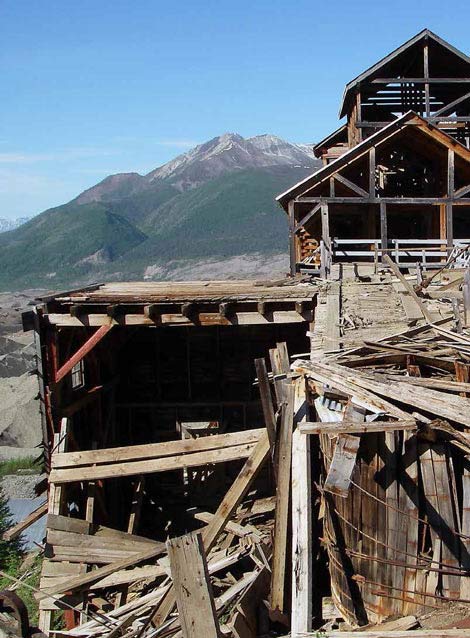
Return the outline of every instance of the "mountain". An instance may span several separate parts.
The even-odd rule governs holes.
[[[227,133],[198,146],[145,175],[125,173],[110,176],[82,193],[69,203],[46,211],[16,229],[0,234],[0,290],[36,286],[59,287],[111,279],[165,279],[200,275],[207,278],[207,272],[214,278],[246,274],[250,263],[251,275],[270,274],[273,262],[287,269],[287,219],[273,199],[276,195],[318,168],[319,164],[308,145],[292,144],[272,135],[261,135],[246,139],[236,133]]]
[[[6,232],[17,228],[28,221],[31,217],[21,217],[19,218],[10,219],[4,218],[0,218],[0,233]]]

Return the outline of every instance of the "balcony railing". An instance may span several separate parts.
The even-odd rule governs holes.
[[[378,264],[384,253],[388,253],[398,265],[403,268],[414,267],[418,262],[425,269],[440,268],[446,261],[450,252],[453,248],[458,249],[470,244],[470,239],[454,239],[453,247],[449,249],[446,240],[434,239],[389,239],[387,249],[382,248],[380,239],[346,239],[332,238],[329,242],[331,249],[324,240],[320,242],[319,250],[320,254],[320,264],[314,256],[306,258],[300,265],[300,270],[317,273],[324,277],[328,275],[333,263],[349,261],[371,261]],[[464,265],[457,261],[455,266]]]

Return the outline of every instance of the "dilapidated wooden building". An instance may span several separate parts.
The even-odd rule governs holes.
[[[470,231],[469,58],[426,29],[347,85],[341,110],[348,122],[316,147],[324,166],[277,198],[289,215],[292,276],[280,281],[108,283],[43,297],[24,318],[25,328],[35,329],[46,470],[48,474],[48,518],[40,592],[40,629],[55,636],[226,638],[253,638],[270,635],[345,637],[361,631],[363,636],[402,638],[409,629],[419,638],[455,638],[466,635],[470,619],[470,271],[467,266]],[[52,616],[65,609],[65,627],[56,628]]]
[[[279,196],[278,200],[289,216],[291,261],[291,273],[308,271],[328,273],[333,262],[377,260],[384,254],[392,254],[405,268],[423,259],[431,266],[437,265],[456,247],[469,240],[468,217],[470,210],[470,137],[470,59],[427,29],[347,84],[340,113],[348,122],[316,146],[316,154],[323,159],[323,168]]]

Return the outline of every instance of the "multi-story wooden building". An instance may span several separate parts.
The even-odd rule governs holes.
[[[326,275],[333,261],[367,261],[388,251],[405,267],[424,260],[429,265],[440,262],[458,244],[465,243],[470,235],[467,222],[470,211],[470,58],[428,30],[424,30],[346,85],[339,116],[347,119],[343,126],[316,145],[315,152],[323,161],[323,168],[276,198],[289,215],[290,233],[291,271],[320,270]]]

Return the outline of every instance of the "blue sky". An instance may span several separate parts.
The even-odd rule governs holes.
[[[0,0],[0,217],[31,215],[68,200],[111,173],[126,171],[147,172],[202,141],[231,130],[245,136],[271,132],[291,141],[306,142],[318,140],[338,126],[337,114],[344,84],[381,57],[426,26],[465,52],[470,52],[469,1],[455,0],[447,11],[438,0],[396,0],[391,4],[375,0],[298,1],[254,0],[215,1],[103,0]]]

